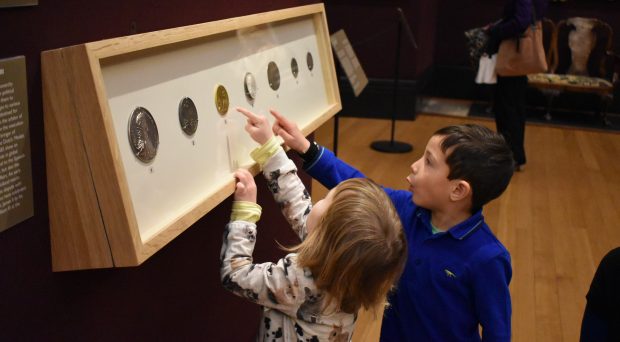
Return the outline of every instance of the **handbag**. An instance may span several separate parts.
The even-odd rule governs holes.
[[[535,21],[535,16],[534,9],[532,6],[532,23],[521,36],[514,39],[508,39],[504,40],[500,43],[497,60],[496,69],[497,74],[501,76],[519,76],[536,73],[546,72],[548,68],[543,43],[543,33],[541,21]]]
[[[472,67],[477,68],[479,61],[483,54],[489,38],[485,31],[482,27],[470,29],[464,32],[465,38],[470,60]]]
[[[475,80],[476,84],[497,84],[496,69],[497,54],[495,54],[491,56],[484,55],[480,57],[478,71]]]
[[[542,41],[542,25],[539,20],[535,25],[530,25],[523,35],[515,39],[508,39],[501,42],[498,53],[496,68],[497,74],[501,76],[517,76],[545,72],[548,68]]]

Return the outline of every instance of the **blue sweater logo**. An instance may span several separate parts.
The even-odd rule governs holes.
[[[444,271],[447,277],[452,278],[456,278],[456,275],[454,273],[447,269],[444,269]]]

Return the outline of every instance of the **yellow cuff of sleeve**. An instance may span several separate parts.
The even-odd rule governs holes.
[[[254,161],[258,162],[261,168],[262,168],[265,163],[277,152],[280,147],[277,140],[275,136],[272,136],[266,143],[259,147],[253,150],[250,155]]]
[[[244,221],[248,222],[255,223],[260,219],[262,208],[257,203],[244,201],[234,201],[233,203],[231,215],[231,221]]]

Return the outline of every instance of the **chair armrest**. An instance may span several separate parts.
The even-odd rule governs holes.
[[[611,60],[612,72],[612,83],[616,83],[616,82],[620,81],[620,54],[615,53],[614,51],[608,50],[607,49],[606,54]]]

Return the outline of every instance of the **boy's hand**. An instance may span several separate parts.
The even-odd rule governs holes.
[[[252,175],[248,170],[242,169],[238,169],[234,174],[237,181],[234,196],[234,201],[244,201],[256,203],[257,192],[256,185],[254,179]]]
[[[273,133],[281,137],[284,141],[287,146],[299,153],[303,153],[307,152],[310,146],[310,142],[306,138],[299,129],[295,123],[289,120],[276,111],[271,109],[270,112],[276,120],[273,126]]]
[[[262,145],[268,141],[273,135],[273,134],[269,126],[269,122],[265,116],[255,114],[241,107],[237,107],[236,110],[242,114],[247,117],[247,123],[244,129],[249,133],[253,140]]]

